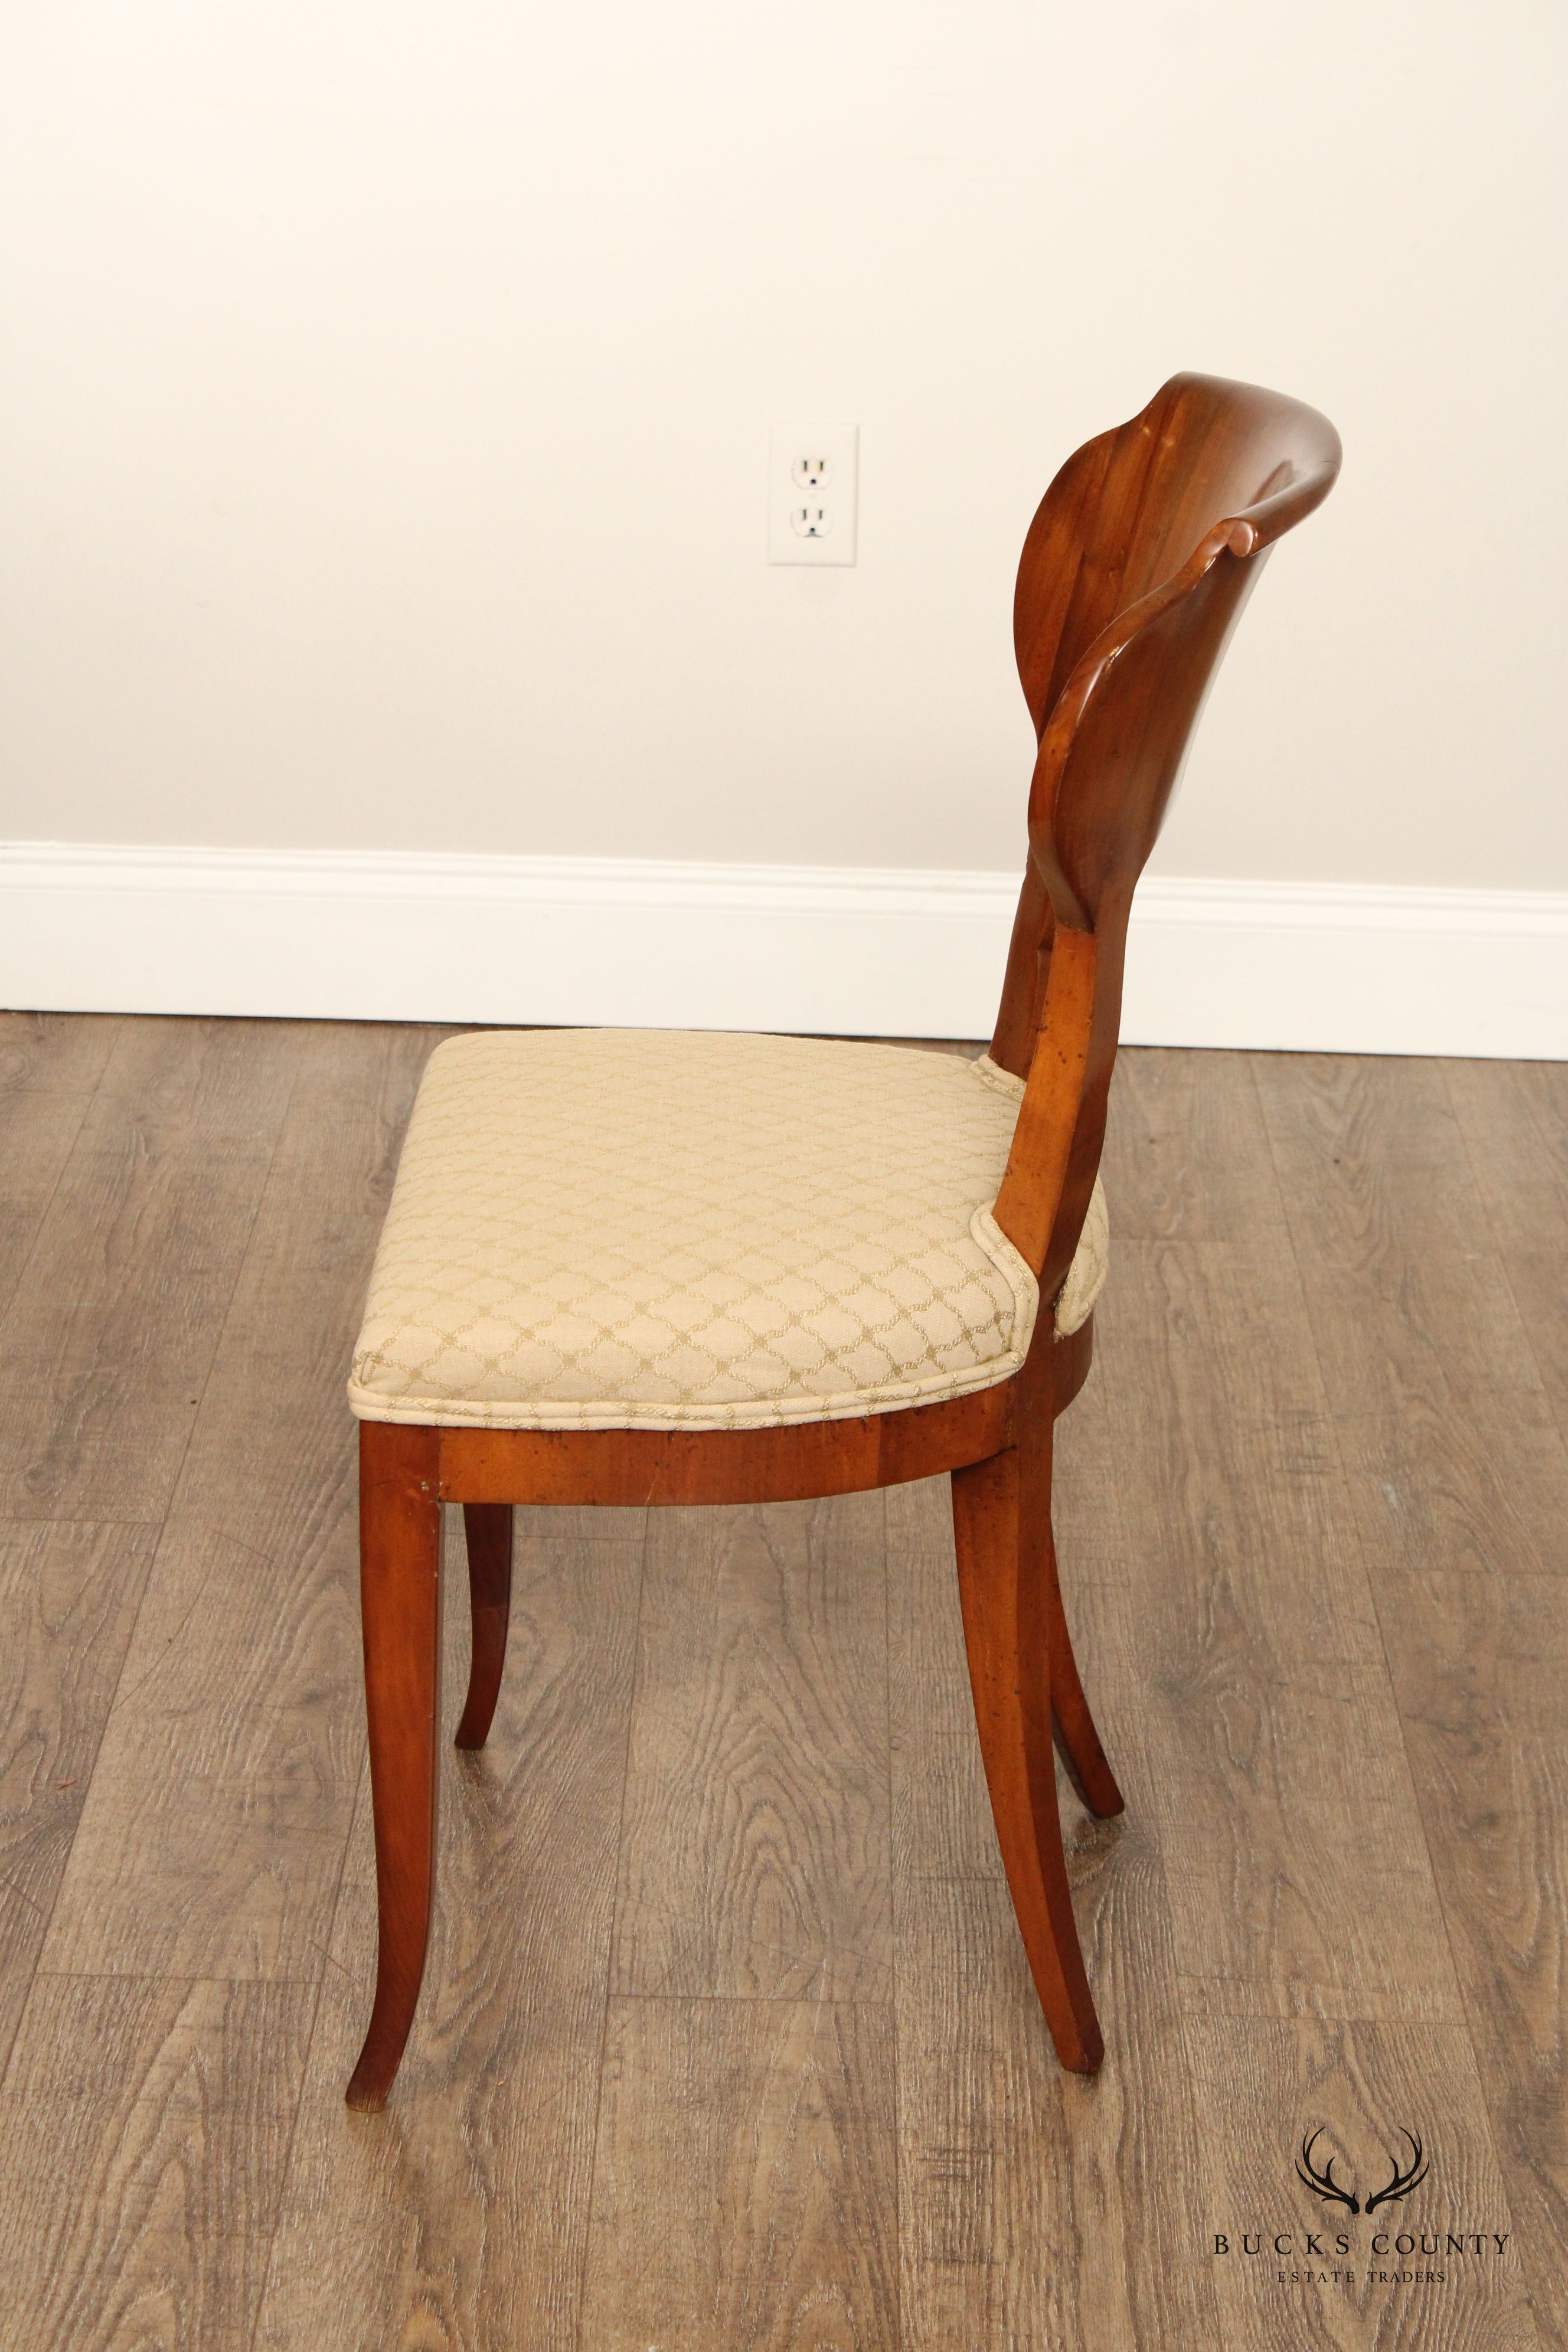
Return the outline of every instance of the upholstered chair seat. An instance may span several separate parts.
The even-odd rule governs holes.
[[[351,1402],[362,1420],[514,1429],[727,1429],[836,1420],[956,1398],[1015,1376],[1026,1359],[1039,1307],[1037,1277],[993,1218],[1025,1084],[994,1063],[911,1048],[776,1036],[632,1031],[482,1032],[448,1040],[431,1057],[413,1114],[353,1360]],[[1054,1310],[1061,1337],[1085,1322],[1106,1274],[1107,1216],[1099,1184]]]

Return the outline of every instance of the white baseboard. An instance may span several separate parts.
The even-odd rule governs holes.
[[[1121,1034],[1126,1042],[1270,1049],[1537,1059],[1568,1059],[1568,893],[1149,877],[1140,887],[1131,925]]]
[[[990,1033],[1019,878],[1015,874],[402,853],[206,850],[20,843],[0,846],[0,1003],[9,1007],[489,1023],[696,1026],[980,1038]],[[1122,1035],[1130,1043],[1568,1059],[1568,895],[1152,877],[1140,887],[1130,940]]]

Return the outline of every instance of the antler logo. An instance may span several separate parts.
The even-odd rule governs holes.
[[[1312,2150],[1322,2131],[1321,2126],[1305,2138],[1296,2167],[1297,2176],[1311,2192],[1324,2201],[1340,2203],[1354,2215],[1363,2210],[1356,2193],[1341,2187],[1333,2179],[1333,2159],[1331,2156],[1321,2171],[1312,2162]],[[1426,2179],[1427,2167],[1421,2141],[1402,2126],[1400,2136],[1407,2142],[1413,2156],[1408,2168],[1403,2169],[1397,2159],[1393,2160],[1390,2183],[1367,2197],[1363,2210],[1368,2217],[1380,2206],[1402,2200]]]
[[[1304,2139],[1301,2153],[1296,2166],[1297,2177],[1321,2200],[1342,2204],[1354,2215],[1361,2211],[1360,2201],[1354,2193],[1342,2189],[1332,2179],[1333,2158],[1330,2159],[1321,2173],[1312,2165],[1311,2151],[1321,2131],[1320,2127]]]
[[[1393,2160],[1390,2183],[1366,2200],[1364,2211],[1370,2216],[1379,2205],[1401,2200],[1426,2178],[1426,2168],[1421,2142],[1407,2131],[1401,2129],[1401,2135],[1408,2143],[1412,2151],[1412,2161],[1407,2170],[1402,2171],[1397,2160]]]

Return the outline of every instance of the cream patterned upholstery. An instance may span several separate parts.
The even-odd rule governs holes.
[[[1023,1084],[992,1064],[915,1049],[762,1035],[618,1030],[465,1034],[438,1047],[421,1083],[377,1256],[349,1394],[362,1419],[509,1428],[727,1428],[842,1418],[958,1396],[1009,1377],[1024,1360],[1037,1307],[1036,1279],[992,1219]],[[1058,1302],[1058,1331],[1083,1322],[1105,1276],[1106,1214],[1098,1183],[1082,1242]]]

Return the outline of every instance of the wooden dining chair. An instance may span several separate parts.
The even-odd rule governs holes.
[[[1101,1817],[1123,1808],[1083,1693],[1064,1616],[1051,1529],[1053,1423],[1087,1377],[1107,1230],[1099,1179],[1131,905],[1221,651],[1272,544],[1328,495],[1341,460],[1334,429],[1310,407],[1248,385],[1186,373],[1169,381],[1139,416],[1081,447],[1053,481],[1025,541],[1014,608],[1016,662],[1039,741],[1028,805],[1028,855],[992,1047],[980,1061],[839,1040],[637,1031],[479,1032],[441,1045],[421,1083],[376,1260],[349,1392],[361,1425],[362,1600],[380,1930],[374,2013],[346,2096],[356,2108],[382,2107],[408,2036],[425,1968],[436,1861],[442,1503],[465,1507],[473,1662],[457,1745],[482,1746],[497,1703],[507,1639],[513,1506],[762,1503],[837,1495],[951,1472],[959,1588],[976,1717],[1000,1848],[1034,1980],[1061,2063],[1091,2073],[1103,2056],[1065,1868],[1051,1743],[1084,1805]]]

